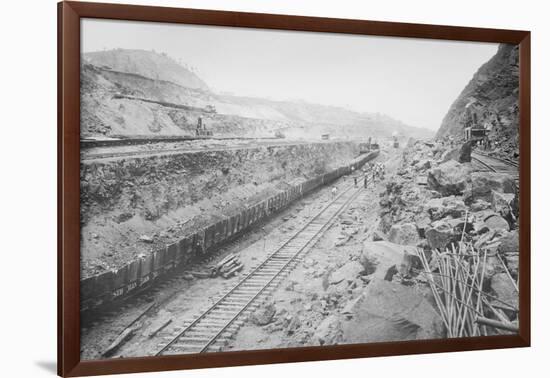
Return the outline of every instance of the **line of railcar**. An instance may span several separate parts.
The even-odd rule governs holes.
[[[161,277],[175,269],[184,269],[193,260],[206,257],[223,244],[232,240],[259,222],[280,211],[297,199],[319,187],[330,183],[340,177],[356,170],[364,164],[378,156],[379,150],[374,150],[357,158],[349,164],[338,168],[327,173],[296,185],[234,215],[226,218],[195,233],[184,237],[180,240],[159,249],[147,256],[139,258],[116,270],[109,271],[81,280],[80,284],[81,310],[86,310],[97,307],[103,304],[119,300],[137,291],[148,287]]]

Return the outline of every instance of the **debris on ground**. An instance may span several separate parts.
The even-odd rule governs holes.
[[[139,238],[140,241],[147,243],[153,243],[153,241],[154,241],[152,237],[147,235],[141,235]]]
[[[139,327],[135,325],[134,326],[126,328],[123,332],[118,335],[115,339],[109,346],[102,354],[103,357],[107,357],[111,356],[126,342],[133,336]]]
[[[260,308],[251,314],[250,319],[253,323],[260,326],[264,326],[272,322],[276,313],[275,303],[271,302],[270,303],[262,305]]]
[[[220,276],[226,279],[232,277],[242,270],[244,267],[243,263],[239,260],[238,256],[234,254],[230,254],[220,261],[215,266],[211,268],[211,277],[215,277]]]

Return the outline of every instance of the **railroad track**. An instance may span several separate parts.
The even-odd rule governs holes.
[[[362,188],[356,188],[351,184],[279,246],[260,264],[254,267],[228,291],[220,297],[207,309],[193,319],[184,323],[174,334],[165,338],[165,342],[159,345],[160,350],[155,355],[199,353],[219,350],[238,330],[244,323],[248,316],[262,304],[288,275],[315,244],[323,234],[333,223],[336,218],[361,192]]]
[[[268,140],[258,139],[258,143],[251,144],[255,139],[243,139],[244,143],[233,145],[224,146],[216,145],[201,147],[197,146],[193,147],[185,146],[179,147],[175,144],[182,141],[178,140],[172,141],[155,141],[157,142],[141,145],[135,145],[140,149],[128,151],[90,152],[90,147],[86,152],[81,155],[81,162],[89,162],[104,159],[120,158],[139,157],[158,155],[179,154],[184,153],[189,154],[196,153],[232,151],[246,149],[254,149],[263,147],[295,145],[309,144],[305,142],[292,142],[276,140],[272,142]],[[203,142],[214,141],[219,141],[224,139],[204,139]],[[172,142],[172,146],[165,148],[158,147],[162,143],[168,146]],[[235,138],[229,138],[226,140],[240,140]],[[156,145],[157,147],[149,149],[151,145]],[[321,142],[313,142],[316,143],[323,143]]]
[[[477,151],[473,151],[473,155],[495,161],[499,162],[507,166],[518,167],[518,162],[515,161],[510,159],[506,159],[498,157],[495,157],[485,153]]]
[[[165,136],[167,137],[159,136],[157,137],[142,137],[126,138],[104,139],[81,139],[80,142],[81,149],[84,149],[100,147],[113,147],[130,146],[160,143],[170,143],[186,141],[196,141],[225,140],[275,140],[280,138],[272,137],[242,137],[230,136],[226,137],[198,136]]]
[[[513,176],[517,184],[519,184],[519,173],[518,164],[510,160],[506,160],[482,154],[475,152],[473,152],[471,156],[474,161],[481,167],[483,171],[495,172],[500,173],[505,173],[509,174]]]

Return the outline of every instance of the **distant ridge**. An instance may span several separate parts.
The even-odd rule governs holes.
[[[371,137],[388,137],[397,131],[400,135],[421,138],[433,137],[433,131],[407,125],[386,115],[375,113],[361,113],[335,106],[320,105],[303,101],[279,101],[260,98],[214,93],[200,77],[166,55],[152,51],[115,49],[106,51],[84,53],[81,74],[81,133],[86,137],[120,135],[194,135],[198,118],[202,117],[216,135],[258,136],[265,137],[281,133],[290,138],[309,138],[328,133],[335,137],[361,139]]]

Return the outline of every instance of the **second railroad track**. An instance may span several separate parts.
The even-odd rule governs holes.
[[[505,173],[509,174],[513,176],[515,180],[517,185],[519,184],[519,173],[518,164],[514,161],[502,159],[475,152],[477,153],[472,153],[472,158],[473,162],[477,163],[481,169],[481,170],[491,172],[501,173]]]

